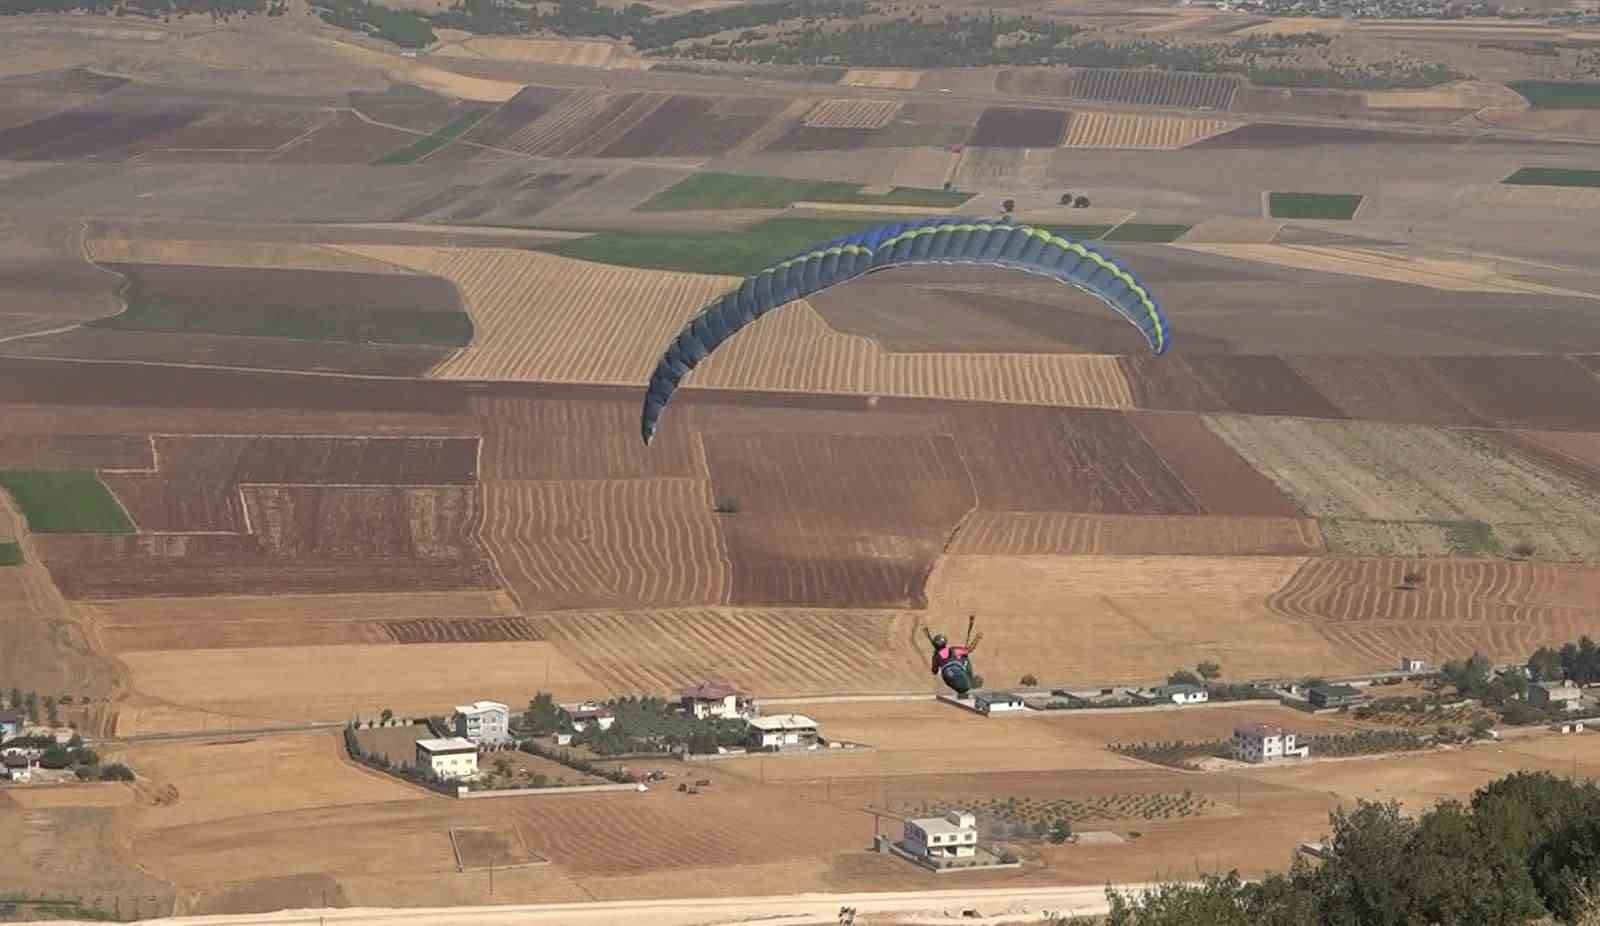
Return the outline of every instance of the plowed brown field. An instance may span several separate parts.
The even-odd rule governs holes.
[[[1092,100],[1183,108],[1191,110],[1226,110],[1231,106],[1239,85],[1238,79],[1229,76],[1192,73],[1168,73],[1110,68],[1090,68],[1074,72],[1069,95]]]
[[[163,474],[103,473],[101,479],[121,503],[140,531],[147,533],[241,533],[245,531],[243,511],[236,485],[211,479],[173,478]]]
[[[469,485],[476,481],[477,439],[446,437],[299,437],[285,436],[159,435],[153,439],[159,472],[172,480],[201,478],[227,483],[266,484],[407,485],[420,486]]]
[[[1129,416],[1131,421],[1201,507],[1209,514],[1293,518],[1300,514],[1299,507],[1269,479],[1250,466],[1248,462],[1206,427],[1199,416],[1169,414],[1137,413]]]
[[[974,503],[972,484],[955,442],[948,437],[875,437],[836,435],[710,435],[703,438],[714,494],[739,500],[743,510],[721,517],[733,572],[732,603],[874,607],[919,607],[924,603],[923,582],[954,527]]]
[[[471,537],[480,517],[477,488],[471,487],[404,488],[392,487],[251,486],[240,488],[251,527],[264,555],[271,558],[331,560],[404,560],[474,562],[479,555]]]
[[[486,481],[507,480],[620,479],[655,477],[704,478],[705,470],[698,440],[690,427],[663,427],[649,448],[643,446],[638,433],[640,409],[637,402],[600,399],[588,400],[488,397],[472,399],[472,410],[484,422],[480,478]],[[680,426],[690,413],[689,407],[672,409]]]
[[[1563,357],[1509,355],[1465,358],[1428,358],[1427,363],[1438,372],[1471,410],[1488,420],[1508,427],[1553,430],[1600,431],[1600,380],[1578,363]]]
[[[980,116],[967,143],[974,147],[1017,148],[1055,148],[1062,143],[1071,114],[1060,110],[1007,107],[988,107]]]
[[[1201,514],[1200,506],[1122,413],[1085,409],[1051,409],[1010,406],[989,407],[963,405],[948,413],[977,491],[977,506],[987,510],[1022,511],[1057,511],[1118,514]]]
[[[1156,358],[1144,354],[1120,357],[1136,408],[1184,411],[1232,411],[1245,414],[1340,418],[1348,417],[1278,357],[1241,355],[1194,355]]]
[[[1390,664],[1399,652],[1426,654],[1427,658],[1464,658],[1477,649],[1497,660],[1521,660],[1540,645],[1570,641],[1600,628],[1600,609],[1593,604],[1595,591],[1600,589],[1600,568],[1526,563],[1407,560],[1311,560],[1267,604],[1273,612],[1316,627],[1330,642],[1372,665]],[[1414,570],[1425,578],[1416,590],[1401,589],[1403,575]]]
[[[1463,426],[1481,426],[1487,423],[1465,404],[1451,385],[1425,362],[1417,358],[1386,356],[1341,355],[1337,357],[1291,357],[1287,362],[1302,379],[1352,419],[1409,422],[1424,424]]]
[[[640,480],[486,483],[481,540],[506,583],[527,610],[592,607],[641,607],[726,602],[730,580],[728,558],[707,483],[691,479],[648,479]]]
[[[865,100],[831,99],[820,102],[805,115],[801,124],[807,127],[828,128],[878,129],[889,124],[899,112],[903,104],[892,100]]]
[[[146,470],[155,467],[150,439],[143,436],[55,433],[49,434],[11,433],[0,436],[0,467],[31,468],[54,468],[116,470]]]
[[[1316,521],[1288,518],[1232,518],[1201,516],[1140,516],[1082,515],[1053,512],[974,512],[962,525],[947,550],[953,554],[1038,555],[1084,554],[1217,556],[1222,555],[1268,555],[1313,556],[1324,552]]]
[[[536,628],[613,693],[660,693],[719,677],[767,696],[924,689],[928,683],[910,616],[893,612],[719,608],[632,612],[575,612],[544,616],[534,621]]]

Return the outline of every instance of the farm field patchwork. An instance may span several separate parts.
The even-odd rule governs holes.
[[[1097,101],[1191,109],[1224,111],[1231,107],[1240,84],[1237,79],[1226,75],[1189,74],[1107,68],[1090,68],[1074,71],[1062,95]]]
[[[351,113],[339,112],[321,128],[274,152],[269,159],[272,163],[291,164],[367,164],[389,152],[416,142],[422,133],[413,133],[364,121]]]
[[[159,332],[194,332],[317,340],[460,346],[472,340],[472,324],[449,283],[436,277],[262,268],[231,268],[199,266],[114,264],[110,268],[128,277],[127,312],[90,323],[97,327]]]
[[[487,114],[484,110],[476,110],[461,114],[429,135],[411,144],[387,153],[373,162],[378,165],[407,164],[424,159],[435,151],[446,146],[471,128]]]
[[[637,433],[639,408],[635,401],[618,399],[519,398],[521,397],[473,397],[470,407],[483,423],[482,447],[479,456],[479,475],[484,481],[525,480],[620,479],[659,477],[704,478],[705,470],[697,436],[691,428],[663,428],[649,448],[642,446]],[[673,411],[693,415],[691,405]]]
[[[891,100],[851,99],[829,99],[818,103],[801,119],[801,124],[808,127],[877,129],[887,125],[898,115],[904,104]]]
[[[1600,187],[1600,171],[1558,168],[1545,168],[1525,167],[1518,170],[1501,182],[1507,184],[1570,187]]]
[[[1084,515],[1055,512],[977,512],[965,519],[946,549],[950,554],[1019,555],[1187,555],[1199,556],[1254,555],[1316,556],[1323,552],[1322,536],[1316,521],[1290,518],[1233,518],[1206,516]]]
[[[883,194],[862,193],[862,184],[697,172],[635,208],[642,212],[662,212],[679,210],[783,208],[795,202],[809,201],[866,205],[955,207],[970,198],[970,194],[932,190],[897,188]]]
[[[1290,192],[1271,192],[1269,196],[1269,212],[1272,218],[1285,219],[1300,219],[1347,220],[1352,219],[1359,208],[1364,196],[1358,194],[1341,194]]]
[[[1062,144],[1072,114],[1061,110],[1008,107],[989,107],[984,110],[967,141],[968,146],[980,148],[1054,148]]]
[[[1127,113],[1102,112],[1085,110],[1072,113],[1062,145],[1066,148],[1101,149],[1175,150],[1192,143],[1236,128],[1240,123],[1218,119],[1190,119]]]
[[[1334,422],[1213,416],[1205,424],[1297,501],[1308,515],[1337,522],[1326,534],[1331,551],[1358,554],[1376,552],[1365,545],[1395,543],[1409,531],[1402,524],[1416,524],[1415,550],[1397,549],[1400,555],[1434,553],[1440,528],[1453,555],[1495,554],[1517,541],[1533,542],[1541,558],[1586,558],[1600,554],[1600,488],[1547,468],[1475,432],[1367,422]],[[1355,522],[1377,522],[1369,539]]]
[[[1578,108],[1587,109],[1600,108],[1600,83],[1528,80],[1510,81],[1506,86],[1526,98],[1535,109],[1567,109]]]
[[[1298,518],[1301,514],[1300,507],[1207,427],[1199,416],[1135,412],[1130,419],[1143,437],[1204,511],[1209,514],[1279,518]]]
[[[446,346],[355,343],[351,341],[309,341],[296,338],[161,332],[87,326],[6,343],[4,349],[7,356],[129,362],[139,364],[196,365],[211,367],[405,377],[420,377],[446,359],[452,350]]]
[[[10,494],[26,518],[29,531],[42,534],[77,533],[127,534],[135,529],[127,514],[93,471],[73,470],[12,469],[0,471],[0,487]]]
[[[1424,359],[1411,357],[1342,355],[1337,357],[1296,356],[1286,359],[1295,373],[1348,417],[1357,420],[1376,420],[1447,426],[1480,426],[1487,423],[1470,408],[1447,379],[1434,370]]]

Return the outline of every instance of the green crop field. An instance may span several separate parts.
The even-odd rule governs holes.
[[[484,117],[489,110],[477,109],[458,117],[439,129],[411,144],[387,153],[371,163],[377,165],[410,164],[424,157],[447,144],[464,133]]]
[[[1600,108],[1600,83],[1590,82],[1567,82],[1529,80],[1509,82],[1507,86],[1528,100],[1533,108],[1569,109]]]
[[[1115,241],[1165,243],[1175,241],[1190,230],[1192,226],[1184,225],[1125,223],[1112,229],[1102,237],[1106,241]]]
[[[1107,224],[1095,224],[1093,225],[1045,225],[1039,226],[1057,235],[1063,236],[1073,240],[1088,241],[1099,239],[1111,230],[1112,226]]]
[[[1522,168],[1505,179],[1502,183],[1520,185],[1540,185],[1578,187],[1600,187],[1600,170],[1567,169],[1563,168]]]
[[[134,533],[134,526],[114,497],[92,470],[2,470],[0,474],[0,485],[13,497],[25,516],[29,530],[35,533]]]
[[[970,199],[972,194],[912,188],[895,188],[883,196],[860,193],[862,185],[848,182],[807,180],[714,173],[699,173],[688,177],[636,207],[637,211],[650,212],[689,210],[769,209],[784,208],[795,202],[819,202],[889,206],[954,207]]]
[[[224,305],[183,304],[141,299],[136,289],[129,292],[129,307],[125,313],[88,322],[92,327],[157,332],[193,332],[293,339],[459,347],[470,343],[473,332],[470,318],[463,312],[369,309],[342,306],[266,305],[250,300]]]
[[[597,262],[644,268],[745,276],[798,253],[808,246],[893,220],[880,216],[845,219],[777,217],[735,231],[674,231],[604,232],[539,248],[550,253]]]
[[[1272,218],[1299,219],[1347,220],[1352,219],[1364,198],[1359,194],[1337,194],[1294,192],[1271,192],[1269,196],[1269,210]]]
[[[14,542],[0,542],[0,567],[14,566],[21,565],[24,561],[20,543]]]

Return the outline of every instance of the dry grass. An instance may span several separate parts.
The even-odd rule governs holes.
[[[896,162],[891,179],[893,185],[931,189],[940,189],[950,178],[961,157],[941,147],[919,147],[908,151]]]
[[[249,737],[235,737],[116,748],[111,755],[138,770],[144,787],[158,791],[168,785],[176,786],[177,800],[141,811],[141,828],[162,829],[234,817],[342,805],[421,800],[425,793],[394,780],[358,769],[341,756],[340,731]]]
[[[903,104],[892,100],[830,99],[820,102],[805,115],[800,124],[808,127],[877,129],[888,125],[900,111]]]
[[[1032,556],[949,556],[940,561],[929,581],[928,625],[950,632],[964,627],[967,615],[975,613],[986,636],[974,659],[978,670],[990,684],[1006,684],[1030,673],[1043,683],[1154,680],[1204,659],[1217,660],[1228,675],[1246,677],[1282,674],[1334,672],[1346,668],[1346,658],[1309,627],[1271,613],[1265,601],[1289,580],[1305,560],[1295,557]]]
[[[398,273],[403,271],[394,265],[364,258],[329,247],[292,242],[221,240],[161,240],[113,237],[86,240],[86,248],[92,260],[105,263],[149,263],[225,267],[251,267],[379,273]]]
[[[123,807],[133,803],[136,798],[133,788],[126,784],[106,782],[35,788],[18,788],[6,789],[10,799],[24,808],[31,811],[87,808]]]
[[[1588,294],[1519,280],[1498,274],[1490,264],[1460,260],[1404,256],[1350,247],[1270,244],[1221,244],[1184,241],[1175,246],[1237,259],[1302,269],[1411,284],[1444,291],[1539,294],[1595,298]]]
[[[386,707],[401,713],[436,711],[462,701],[486,697],[519,704],[545,682],[574,697],[603,693],[603,688],[552,644],[540,642],[515,643],[319,646],[294,646],[122,653],[119,659],[131,669],[133,686],[141,692],[178,705],[222,714],[290,721],[342,721],[358,713],[374,715]]]
[[[1486,205],[1536,209],[1587,210],[1600,208],[1600,189],[1589,189],[1559,186],[1519,185],[1497,184],[1484,191],[1477,200]]]
[[[867,69],[850,69],[839,82],[843,85],[887,89],[914,89],[923,76],[923,71]]]
[[[1469,109],[1496,108],[1525,108],[1529,105],[1524,98],[1504,85],[1486,82],[1464,81],[1424,90],[1372,91],[1365,94],[1367,106],[1374,108]]]
[[[1061,148],[1174,150],[1203,139],[1215,136],[1238,127],[1241,123],[1217,119],[1190,119],[1109,112],[1082,111],[1073,113]]]
[[[432,371],[436,378],[639,384],[646,382],[660,354],[687,318],[738,282],[734,278],[625,268],[520,251],[489,249],[427,249],[372,246],[348,250],[449,278],[460,287],[478,332],[475,342]],[[761,320],[698,367],[689,382],[696,387],[875,394],[1082,407],[1125,408],[1133,405],[1128,383],[1115,357],[1085,354],[895,354],[883,352],[873,340],[836,332],[803,300]]]
[[[590,67],[611,67],[616,59],[630,57],[614,44],[598,41],[573,41],[526,39],[499,37],[475,37],[466,40],[443,45],[431,54],[442,57],[476,59],[519,63]]]
[[[1235,518],[1200,516],[1148,516],[1086,515],[1057,512],[980,512],[968,516],[949,545],[950,554],[1040,555],[1112,554],[1117,555],[1275,555],[1308,556],[1323,552],[1321,535],[1316,521],[1288,518]]]

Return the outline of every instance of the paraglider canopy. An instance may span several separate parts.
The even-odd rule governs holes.
[[[689,320],[665,350],[647,386],[641,421],[642,437],[648,446],[656,432],[659,418],[681,381],[704,359],[745,326],[774,309],[873,271],[923,264],[957,264],[1001,267],[1051,278],[1095,296],[1141,331],[1154,354],[1163,354],[1170,348],[1171,331],[1156,299],[1126,266],[1107,254],[1048,229],[1002,220],[950,216],[909,223],[893,223],[835,238],[755,273]]]

